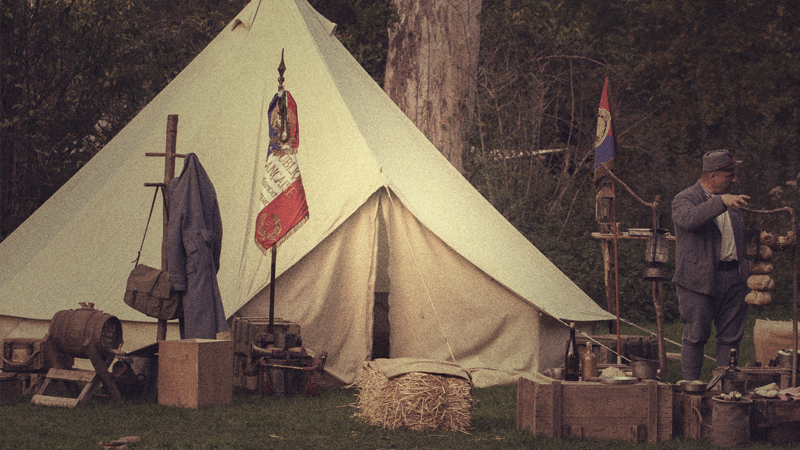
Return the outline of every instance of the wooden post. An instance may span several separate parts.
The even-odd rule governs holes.
[[[270,284],[270,299],[269,308],[268,327],[267,332],[271,334],[274,332],[274,318],[275,296],[276,269],[277,259],[277,246],[272,246],[271,259]]]
[[[664,310],[663,287],[663,283],[659,281],[653,281],[653,298],[656,314],[657,334],[657,338],[659,365],[661,372],[661,378],[663,382],[667,382],[668,367],[667,364],[666,349],[664,339]]]
[[[607,310],[615,315],[617,311],[616,307],[614,282],[611,269],[611,256],[610,241],[602,238],[601,244],[604,266],[604,276],[607,306]],[[610,334],[616,334],[617,329],[615,320],[609,320],[608,322]]]
[[[168,259],[167,244],[168,226],[169,220],[168,215],[170,204],[169,191],[168,187],[170,182],[175,176],[175,157],[185,158],[186,154],[176,154],[176,147],[178,115],[169,115],[167,119],[166,142],[165,153],[146,153],[145,155],[151,157],[165,157],[164,183],[145,183],[145,186],[152,186],[161,187],[164,198],[162,242],[161,251],[161,266],[162,270],[168,270]],[[167,320],[158,320],[157,341],[166,340],[167,326]],[[183,320],[179,318],[179,326],[183,329]]]

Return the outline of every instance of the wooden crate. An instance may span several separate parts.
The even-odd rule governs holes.
[[[259,371],[258,358],[252,354],[252,345],[264,346],[259,342],[259,337],[267,334],[269,319],[264,317],[232,317],[231,333],[234,342],[233,376],[235,386],[245,386],[250,390],[254,390]],[[296,323],[287,321],[276,317],[273,321],[273,331],[300,337],[300,325]]]
[[[788,369],[782,369],[775,367],[758,367],[754,368],[742,367],[739,372],[747,374],[746,390],[751,391],[756,388],[762,386],[767,385],[774,382],[782,389],[789,387],[791,382],[791,371]],[[719,367],[712,372],[712,377],[727,369],[723,367]],[[720,386],[723,383],[720,380]]]
[[[0,359],[0,368],[5,372],[31,372],[46,371],[54,365],[47,359],[43,339],[17,338],[9,338],[2,341],[2,359]]]
[[[784,401],[777,399],[763,399],[755,398],[751,415],[751,423],[754,436],[758,439],[764,439],[779,445],[800,442],[800,402],[794,401]]]
[[[233,378],[232,373],[233,341],[202,339],[188,339],[184,340],[159,341],[158,370],[158,403],[162,405],[190,408],[201,408],[207,406],[228,406],[232,400]]]
[[[712,413],[713,404],[711,397],[715,395],[720,395],[718,391],[701,394],[689,394],[682,391],[678,386],[673,386],[673,435],[686,438],[698,440],[703,439],[709,439],[711,435]]]
[[[566,382],[552,379],[536,374],[533,379],[522,378],[518,379],[517,406],[517,429],[547,436],[605,439],[618,439],[634,442],[653,442],[669,440],[672,435],[672,391],[670,385],[650,380],[630,385],[609,385],[592,382]]]
[[[12,404],[17,402],[24,396],[24,384],[23,379],[16,374],[10,373],[0,373],[0,406]]]

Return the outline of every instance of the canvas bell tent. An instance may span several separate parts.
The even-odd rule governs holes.
[[[253,239],[266,151],[264,113],[276,89],[281,52],[285,52],[285,86],[297,102],[300,140],[298,160],[311,217],[278,249],[275,316],[300,323],[305,347],[329,353],[326,371],[345,382],[354,382],[363,362],[373,357],[373,344],[392,357],[417,357],[453,361],[472,372],[478,386],[510,381],[514,375],[560,364],[568,332],[562,321],[586,322],[612,319],[515,229],[455,169],[401,112],[332,34],[335,25],[314,11],[305,0],[254,0],[128,126],[0,245],[0,337],[43,337],[54,313],[88,302],[123,321],[124,349],[130,351],[155,342],[156,322],[122,303],[125,284],[141,242],[154,191],[143,183],[162,181],[165,160],[144,155],[165,150],[167,115],[178,115],[177,153],[195,153],[214,184],[222,215],[224,235],[218,281],[227,316],[268,317],[270,258],[262,253]],[[140,262],[160,267],[162,210],[155,209]],[[172,324],[167,339],[178,338]]]

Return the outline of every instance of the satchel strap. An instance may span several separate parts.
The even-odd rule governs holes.
[[[136,258],[133,262],[136,268],[138,266],[141,253],[145,240],[149,225],[154,209],[155,202],[158,195],[159,190],[165,188],[160,185],[156,187],[147,222],[144,232],[142,242]],[[164,195],[162,195],[162,201],[163,199],[165,213],[168,214],[166,211],[166,201]]]

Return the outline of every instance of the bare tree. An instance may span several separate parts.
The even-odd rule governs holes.
[[[479,15],[481,8],[481,0],[392,0],[399,14],[400,22],[390,33],[384,89],[393,100],[429,139],[460,172],[464,172],[463,160],[467,147],[467,135],[473,120],[476,95],[476,79],[480,41]]]

